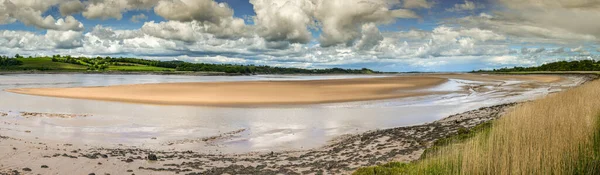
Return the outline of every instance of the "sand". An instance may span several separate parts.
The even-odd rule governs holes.
[[[445,78],[422,76],[398,76],[396,77],[320,80],[298,81],[262,81],[179,83],[148,84],[128,85],[101,87],[59,88],[42,88],[10,89],[5,91],[22,94],[69,98],[100,100],[165,105],[204,105],[215,106],[248,105],[283,104],[306,104],[353,101],[384,99],[424,95],[429,94],[425,92],[410,91],[434,86],[446,82]]]
[[[564,80],[564,77],[555,75],[512,75],[490,74],[440,74],[435,77],[445,78],[462,79],[466,80],[479,81],[504,81],[508,80],[519,81],[530,81],[540,83],[551,83],[558,82]]]
[[[450,116],[436,122],[419,125],[378,130],[341,137],[324,146],[307,150],[275,152],[256,152],[241,154],[206,154],[195,151],[157,150],[125,146],[111,147],[99,147],[92,145],[81,145],[66,143],[43,142],[36,139],[32,140],[25,140],[0,135],[0,174],[106,174],[223,174],[349,174],[358,168],[386,163],[391,161],[408,162],[417,160],[425,150],[431,146],[436,140],[452,135],[464,128],[468,129],[487,121],[496,119],[516,104],[507,104],[478,109]],[[154,161],[148,159],[148,155],[156,155],[158,160]]]
[[[300,104],[310,104],[357,101],[375,100],[429,95],[433,92],[419,91],[414,90],[424,89],[444,83],[450,78],[480,81],[501,81],[508,80],[529,81],[541,83],[549,83],[561,81],[564,77],[551,75],[502,75],[468,74],[426,74],[424,75],[412,75],[375,78],[293,81],[256,81],[234,82],[209,82],[146,84],[112,86],[104,87],[54,88],[37,88],[9,89],[5,91],[16,93],[32,95],[69,98],[138,103],[165,105],[230,106],[277,105]]]

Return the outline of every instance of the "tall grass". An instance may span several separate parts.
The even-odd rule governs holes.
[[[478,132],[468,139],[450,144],[430,151],[419,161],[408,164],[394,164],[360,169],[354,174],[600,174],[600,81],[594,81],[578,87],[518,106],[498,120],[493,122],[492,126],[485,130]]]

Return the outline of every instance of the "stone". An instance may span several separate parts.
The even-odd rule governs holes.
[[[154,154],[150,154],[147,156],[148,160],[154,161],[158,160],[158,157]]]

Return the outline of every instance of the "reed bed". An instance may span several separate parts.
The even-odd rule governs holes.
[[[488,127],[472,134],[470,138],[446,145],[427,152],[420,160],[409,164],[395,163],[359,169],[355,174],[600,174],[600,81],[593,81],[581,86],[559,93],[548,95],[547,97],[523,104],[516,107],[501,118],[495,121]]]

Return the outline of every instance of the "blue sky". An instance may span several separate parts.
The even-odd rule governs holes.
[[[308,68],[327,68],[331,67],[358,68],[366,67],[383,71],[465,71],[516,66],[531,66],[559,60],[597,59],[600,25],[593,21],[600,20],[600,9],[586,0],[551,0],[539,2],[535,0],[487,0],[483,1],[455,0],[227,0],[0,0],[0,54],[44,55],[67,54],[85,56],[127,56],[151,59],[219,63],[253,64]]]

